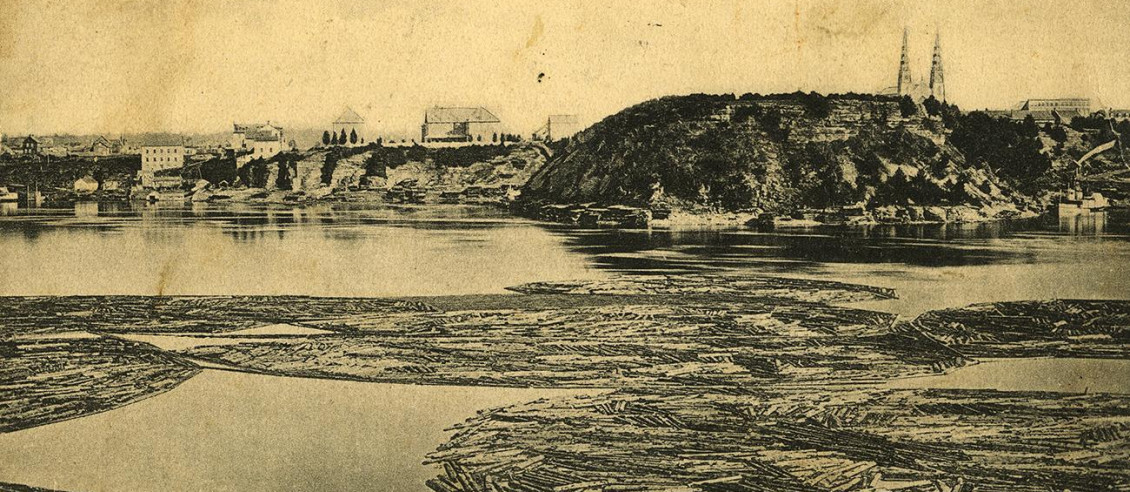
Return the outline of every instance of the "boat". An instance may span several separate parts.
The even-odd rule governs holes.
[[[1065,196],[1056,203],[1057,213],[1059,217],[1071,217],[1099,212],[1101,212],[1110,207],[1109,201],[1101,193],[1097,192],[1086,194],[1078,187],[1065,191]]]
[[[0,202],[19,202],[19,197],[17,192],[11,191],[6,187],[0,187]]]
[[[1082,186],[1083,176],[1083,166],[1090,158],[1117,147],[1122,152],[1119,138],[1115,138],[1109,142],[1099,145],[1081,157],[1076,163],[1075,177],[1073,185],[1064,192],[1062,197],[1056,203],[1058,217],[1071,217],[1101,212],[1111,206],[1109,202],[1100,192],[1085,193]],[[1126,158],[1122,156],[1123,165],[1126,165]],[[1112,123],[1111,132],[1115,131]]]

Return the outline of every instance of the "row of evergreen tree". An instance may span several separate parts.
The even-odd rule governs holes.
[[[323,145],[344,145],[349,144],[354,145],[359,143],[364,144],[364,138],[359,138],[354,128],[352,129],[348,135],[346,134],[345,129],[341,129],[340,136],[337,133],[329,131],[324,131],[322,138]]]

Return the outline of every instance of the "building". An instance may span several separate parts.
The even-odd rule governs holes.
[[[88,194],[96,192],[99,188],[99,182],[89,174],[75,181],[73,185],[73,190],[78,193],[83,194]]]
[[[458,143],[465,144],[492,143],[501,141],[502,134],[501,123],[497,117],[487,109],[480,107],[433,107],[426,111],[421,133],[421,141],[425,143]]]
[[[282,128],[271,124],[269,121],[264,124],[255,123],[251,124],[233,124],[233,131],[229,141],[230,148],[238,150],[253,150],[255,142],[279,142],[279,150],[283,149],[281,144],[284,140],[284,132]]]
[[[535,138],[551,142],[571,137],[575,134],[580,131],[579,121],[576,115],[550,115],[547,119],[546,123],[542,128],[535,132]]]
[[[113,147],[110,141],[103,136],[98,136],[90,145],[87,150],[91,155],[98,156],[110,156],[113,152]]]
[[[332,124],[332,128],[333,134],[339,136],[345,134],[348,141],[354,132],[357,134],[357,144],[363,143],[365,135],[365,120],[357,113],[353,109],[346,107],[341,114]],[[343,145],[352,144],[351,142],[338,142]]]
[[[237,152],[247,152],[250,159],[259,158],[269,159],[287,148],[283,128],[271,124],[268,120],[267,124],[233,124],[233,132],[228,145]]]
[[[141,185],[148,188],[155,187],[155,173],[158,171],[183,167],[186,154],[186,148],[184,138],[177,136],[154,137],[142,143],[141,154],[141,160],[142,168],[139,174]]]
[[[993,116],[1004,117],[1019,121],[1031,116],[1037,124],[1051,123],[1055,124],[1068,123],[1076,117],[1091,115],[1091,100],[1086,98],[1062,98],[1058,99],[1031,99],[1019,102],[1013,109],[989,111]]]
[[[946,101],[945,81],[943,64],[940,45],[940,34],[936,34],[931,62],[930,75],[928,81],[916,81],[912,75],[909,48],[909,29],[904,29],[898,73],[895,86],[884,89],[881,93],[887,95],[909,96],[920,102],[932,96],[939,101]]]
[[[21,153],[25,156],[35,156],[39,154],[40,141],[35,137],[30,135],[24,139],[21,145]]]

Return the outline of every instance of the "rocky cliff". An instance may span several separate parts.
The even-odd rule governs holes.
[[[922,106],[886,96],[795,94],[767,96],[697,95],[668,97],[645,102],[612,115],[576,136],[567,147],[530,178],[522,194],[526,202],[619,204],[643,207],[666,207],[691,211],[741,211],[790,212],[803,208],[825,208],[856,204],[871,208],[890,206],[961,206],[998,211],[1016,210],[1025,201],[1009,184],[996,177],[989,166],[968,164],[964,154],[947,141],[948,132],[941,116],[929,116]]]

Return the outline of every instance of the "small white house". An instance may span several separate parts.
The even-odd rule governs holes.
[[[76,193],[85,194],[89,194],[98,191],[99,187],[99,183],[90,174],[75,181],[73,185],[73,188]]]

